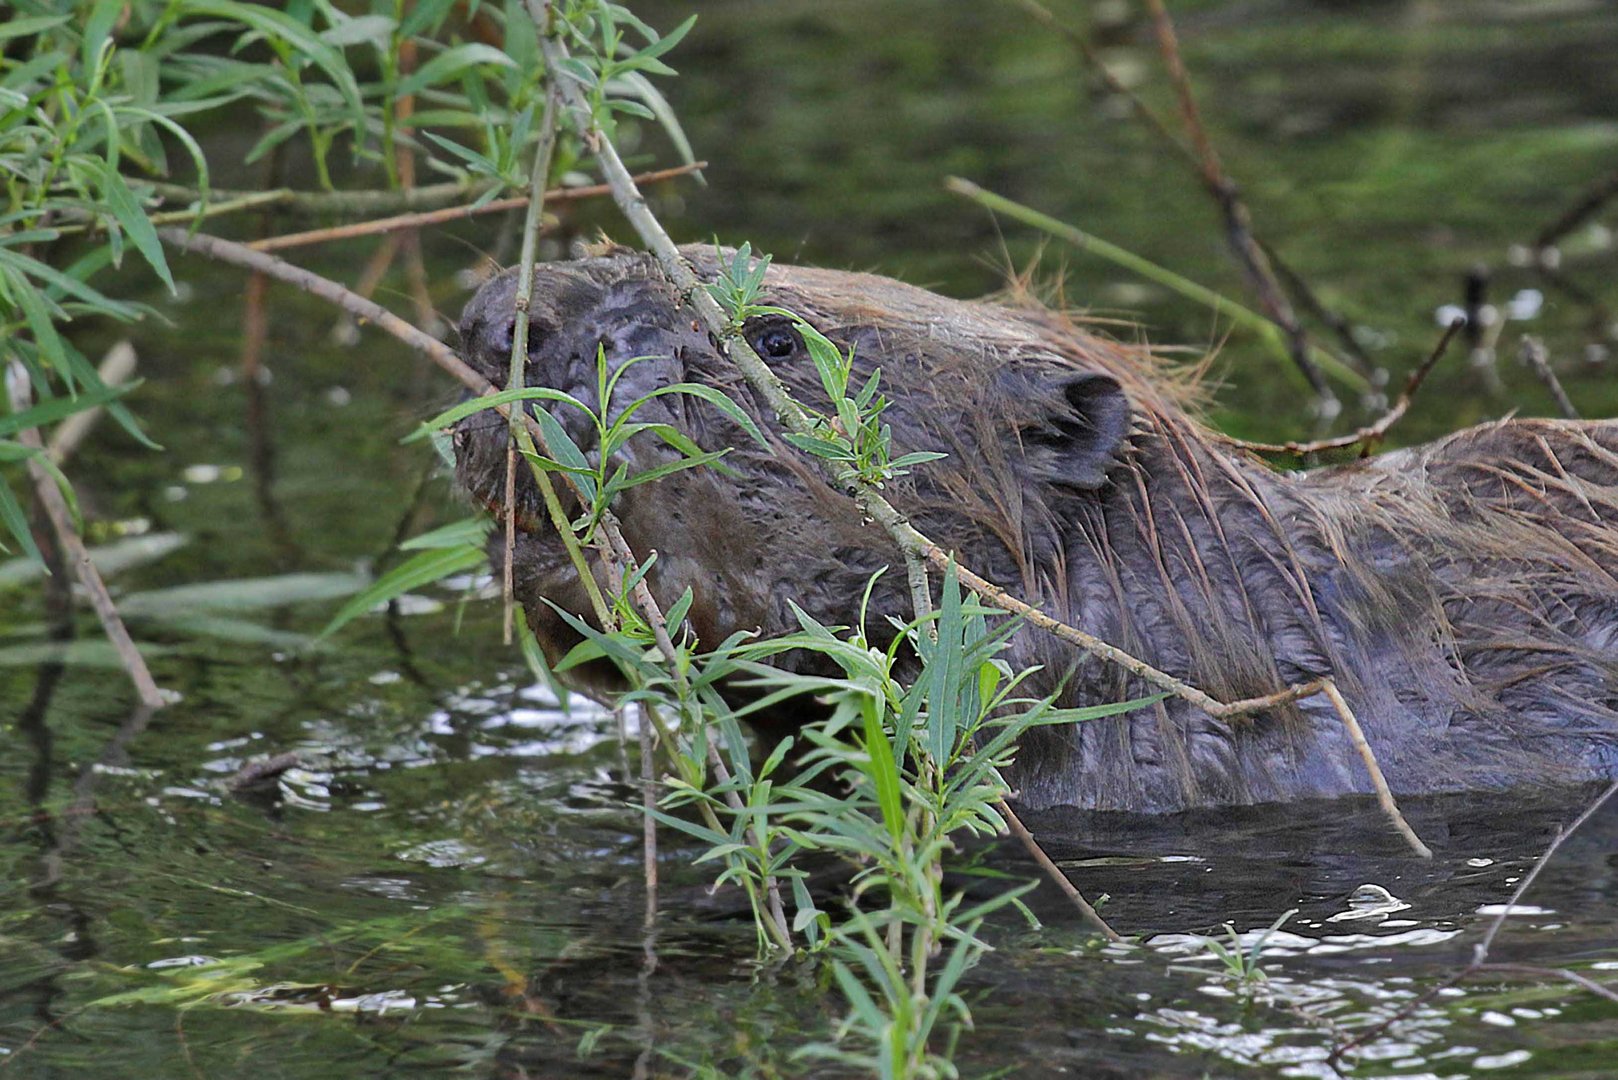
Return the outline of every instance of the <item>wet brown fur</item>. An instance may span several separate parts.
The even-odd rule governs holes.
[[[1618,422],[1508,421],[1470,429],[1427,445],[1309,474],[1284,474],[1234,448],[1198,419],[1199,378],[1037,304],[957,301],[872,275],[773,266],[765,299],[795,311],[856,354],[856,381],[880,365],[898,452],[935,448],[951,455],[890,486],[891,500],[968,564],[1029,600],[1225,700],[1261,694],[1316,675],[1335,675],[1358,714],[1396,792],[1448,791],[1589,780],[1618,769]],[[736,629],[789,630],[789,597],[826,622],[850,623],[865,576],[898,554],[800,454],[740,447],[729,459],[736,476],[691,472],[630,493],[619,509],[632,544],[660,550],[659,591],[670,599],[689,584],[697,595],[692,621],[705,641]],[[1365,792],[1368,780],[1325,703],[1306,702],[1232,729],[1177,700],[1115,720],[1036,733],[1024,747],[1015,777],[1028,804],[1148,810]],[[625,376],[713,382],[763,418],[764,410],[641,256],[620,253],[544,269],[535,310],[544,343],[530,380],[569,389],[589,383],[576,371],[596,340],[668,358]],[[1122,673],[1025,628],[1013,641],[1013,663],[1045,665],[1037,684],[1063,690],[1065,704],[1115,700],[1145,689]],[[566,567],[535,537],[518,554],[519,589],[581,609]],[[469,360],[500,372],[506,360],[485,343],[505,311],[498,278],[470,305],[462,326]],[[674,420],[707,445],[740,444],[738,433],[704,407],[665,398]],[[463,437],[460,475],[473,488],[492,475],[495,445]],[[814,403],[822,394],[808,362],[776,367],[797,398]],[[878,614],[905,614],[902,574],[889,573],[875,595]],[[557,622],[538,615],[535,629],[558,650],[567,644]],[[1114,408],[1127,407],[1127,431],[1109,428]],[[710,275],[713,254],[692,251]]]

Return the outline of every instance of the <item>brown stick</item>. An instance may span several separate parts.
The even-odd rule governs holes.
[[[1039,845],[1037,839],[1003,799],[996,802],[996,809],[1006,821],[1011,832],[1022,844],[1030,856],[1078,909],[1085,920],[1110,941],[1119,943],[1124,939],[1105,921],[1060,868]]]
[[[167,699],[155,683],[139,651],[128,632],[104,583],[74,525],[70,509],[53,476],[37,459],[29,458],[28,465],[38,500],[48,516],[59,543],[70,560],[108,639],[112,644],[134,687],[142,707],[157,710],[167,703]],[[27,372],[14,360],[7,369],[5,381],[12,413],[18,413],[32,406],[32,397]],[[29,449],[45,454],[45,447],[37,429],[27,428],[16,433],[15,439]]]
[[[254,250],[269,252],[357,237],[382,234],[469,219],[480,215],[528,207],[531,197],[522,195],[476,204],[457,206],[432,211],[409,213],[345,225],[286,234],[257,241],[248,245]],[[545,192],[545,201],[554,203],[575,201],[611,195],[610,185],[601,184],[581,187],[551,189]],[[706,161],[638,174],[637,181],[644,184],[662,183],[706,168]]]
[[[1352,743],[1359,753],[1370,775],[1373,788],[1383,811],[1413,850],[1422,858],[1432,858],[1432,852],[1412,829],[1397,806],[1376,758],[1354,714],[1333,681],[1327,680],[1321,690],[1332,704],[1347,731]]]
[[[1325,416],[1335,415],[1337,400],[1323,374],[1309,355],[1309,338],[1277,280],[1264,252],[1253,236],[1250,215],[1236,185],[1226,171],[1203,125],[1179,47],[1175,28],[1162,0],[1145,0],[1152,17],[1159,48],[1179,100],[1183,124],[1191,140],[1203,184],[1217,204],[1226,223],[1227,238],[1264,311],[1286,336],[1292,358],[1320,399]]]
[[[1580,419],[1580,413],[1571,401],[1550,364],[1546,348],[1540,340],[1525,335],[1522,340],[1520,354],[1523,360],[1533,371],[1552,396],[1563,417],[1569,419]]]
[[[1445,353],[1459,330],[1466,325],[1467,319],[1457,317],[1445,329],[1436,345],[1423,362],[1411,373],[1394,406],[1374,423],[1347,435],[1307,442],[1291,442],[1279,444],[1259,443],[1222,436],[1223,441],[1238,448],[1260,453],[1285,453],[1304,455],[1363,444],[1361,457],[1368,456],[1396,422],[1407,412],[1417,391],[1421,388],[1432,369]]]

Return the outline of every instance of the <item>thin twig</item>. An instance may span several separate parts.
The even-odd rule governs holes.
[[[31,457],[27,463],[37,497],[47,516],[62,548],[70,560],[108,639],[129,676],[142,707],[155,710],[166,704],[167,699],[157,686],[124,623],[74,524],[69,506],[54,477],[38,459]],[[5,381],[12,414],[19,413],[31,407],[32,397],[27,371],[14,360],[7,368]],[[45,455],[45,447],[37,429],[27,428],[15,433],[14,438],[25,447]]]
[[[1521,358],[1533,371],[1552,396],[1563,417],[1569,419],[1580,419],[1580,413],[1571,401],[1550,364],[1546,348],[1539,339],[1525,335],[1522,340],[1520,351]]]
[[[1383,811],[1416,854],[1422,858],[1432,858],[1432,851],[1416,834],[1402,814],[1390,790],[1376,758],[1354,714],[1333,681],[1327,680],[1321,690],[1332,704],[1347,731],[1351,742],[1359,753],[1370,775],[1373,788]]]
[[[1005,820],[1011,832],[1022,844],[1030,856],[1079,910],[1081,914],[1095,929],[1112,942],[1120,942],[1124,939],[1105,921],[1060,868],[1039,845],[1032,833],[1003,799],[996,802],[996,810]]]
[[[209,207],[238,203],[240,209],[274,206],[305,213],[381,213],[426,210],[476,197],[499,184],[496,180],[467,178],[409,189],[381,189],[338,191],[315,191],[280,188],[263,191],[209,189]],[[187,186],[160,182],[150,185],[155,193],[167,201],[200,203],[203,192]],[[197,216],[194,210],[175,211],[190,216],[173,220],[188,220]]]
[[[1328,1060],[1334,1064],[1347,1052],[1375,1039],[1446,990],[1480,971],[1495,970],[1511,970],[1550,974],[1567,980],[1606,997],[1614,997],[1610,990],[1565,969],[1534,969],[1519,965],[1488,963],[1487,957],[1507,917],[1513,913],[1522,898],[1568,837],[1575,833],[1618,793],[1618,781],[1614,781],[1567,827],[1559,832],[1538,858],[1529,872],[1520,879],[1505,905],[1501,906],[1481,940],[1474,948],[1472,960],[1464,967],[1409,1001],[1383,1020],[1334,1047]]]
[[[1618,171],[1614,171],[1591,185],[1560,215],[1540,232],[1532,243],[1537,256],[1542,259],[1546,249],[1551,248],[1581,223],[1595,213],[1618,193]]]
[[[339,226],[304,231],[263,239],[249,245],[255,250],[274,251],[362,236],[383,234],[463,220],[486,214],[525,208],[530,205],[532,195],[522,195],[424,212],[409,213]],[[577,201],[611,195],[608,184],[549,189],[543,193],[543,202],[553,203]],[[705,167],[706,161],[637,174],[637,182],[644,184],[656,184],[694,173]]]
[[[1347,435],[1307,442],[1265,443],[1222,437],[1229,445],[1259,453],[1287,453],[1301,456],[1336,449],[1341,449],[1363,444],[1361,456],[1368,456],[1396,422],[1407,412],[1416,394],[1437,362],[1441,359],[1459,330],[1466,325],[1467,319],[1458,316],[1446,328],[1433,349],[1419,366],[1411,372],[1394,406],[1375,422]]]
[[[1218,206],[1225,221],[1228,241],[1264,310],[1285,335],[1293,359],[1319,397],[1322,414],[1330,418],[1337,410],[1337,400],[1319,367],[1312,361],[1308,337],[1280,286],[1260,245],[1254,240],[1250,214],[1233,180],[1229,177],[1201,121],[1200,114],[1180,52],[1175,28],[1162,0],[1144,0],[1152,16],[1159,47],[1180,104],[1182,121],[1197,156],[1202,182]]]

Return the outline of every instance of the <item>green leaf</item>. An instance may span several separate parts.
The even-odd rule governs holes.
[[[94,158],[85,159],[84,164],[98,176],[103,197],[109,210],[139,251],[171,292],[175,292],[175,285],[164,256],[162,244],[149,217],[124,180],[108,163]]]
[[[81,42],[81,64],[86,77],[98,67],[104,49],[111,49],[113,45],[110,39],[110,35],[125,6],[124,0],[97,0],[84,23]]]
[[[284,42],[298,55],[309,60],[329,78],[347,108],[351,120],[358,125],[364,122],[365,112],[357,82],[342,53],[322,40],[310,27],[287,14],[270,6],[237,2],[233,0],[186,0],[185,10],[188,15],[213,15],[251,28],[267,38]]]
[[[889,834],[896,846],[902,845],[905,826],[899,772],[888,737],[882,723],[880,711],[875,702],[868,700],[864,704],[864,742],[869,761],[867,772],[873,783],[883,819]]]
[[[469,68],[484,64],[506,67],[516,67],[515,62],[501,50],[481,43],[465,43],[448,49],[436,56],[399,83],[394,92],[398,98],[418,93],[424,89],[450,80]]]
[[[619,484],[611,485],[614,492],[656,481],[674,473],[710,464],[718,460],[730,451],[726,450],[685,458],[648,469],[635,474]]]
[[[487,516],[475,516],[448,524],[406,540],[399,545],[401,550],[417,550],[443,548],[465,545],[480,545],[491,529],[492,523]]]
[[[53,16],[35,16],[20,18],[11,18],[0,24],[0,42],[21,37],[36,37],[46,31],[62,25],[72,20],[74,15],[55,15]]]
[[[22,309],[26,321],[33,333],[35,342],[42,354],[58,372],[62,374],[72,390],[73,383],[69,362],[64,347],[44,298],[13,270],[8,267],[0,267],[11,282],[10,291],[15,301]]]
[[[121,396],[138,386],[138,381],[114,387],[103,386],[82,392],[76,397],[57,397],[33,406],[23,412],[0,416],[0,437],[9,436],[26,429],[42,427],[68,416],[97,406]]]
[[[318,636],[323,640],[353,619],[379,605],[396,598],[412,590],[484,564],[487,557],[482,547],[460,546],[424,551],[389,571],[343,605]]]
[[[537,387],[528,387],[514,390],[508,389],[472,398],[444,411],[419,425],[417,429],[403,439],[401,443],[409,443],[427,436],[478,412],[524,400],[547,400],[565,403],[576,407],[588,415],[593,415],[590,409],[576,398],[561,391]]]
[[[949,764],[960,728],[972,718],[965,717],[960,689],[964,676],[965,628],[958,580],[952,559],[946,569],[936,627],[938,640],[929,644],[926,633],[921,636],[925,667],[921,680],[927,688],[927,752],[941,769]]]
[[[815,456],[837,461],[851,461],[856,460],[846,445],[818,437],[788,432],[783,434],[783,438],[791,444]]]
[[[386,49],[390,36],[397,24],[392,18],[382,15],[373,14],[349,18],[319,33],[320,39],[328,45],[341,48],[351,45],[367,43]]]
[[[717,388],[697,383],[681,382],[658,388],[647,395],[643,400],[668,394],[681,394],[699,398],[713,406],[734,422],[760,446],[768,451],[771,447],[754,421],[734,400]]]
[[[4,477],[0,475],[0,521],[21,549],[28,560],[37,565],[44,567],[43,558],[33,539],[25,513]]]

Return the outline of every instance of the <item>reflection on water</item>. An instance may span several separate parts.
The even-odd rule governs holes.
[[[151,718],[130,712],[126,685],[89,619],[60,619],[61,582],[0,562],[0,569],[0,1010],[0,1068],[23,1076],[387,1076],[452,1070],[498,1077],[652,1074],[795,1075],[791,1052],[841,1019],[821,965],[758,965],[737,898],[709,892],[676,836],[663,836],[656,970],[645,967],[638,819],[615,719],[581,701],[566,713],[522,672],[476,579],[424,591],[320,644],[312,637],[395,541],[465,512],[399,438],[450,393],[410,394],[408,368],[374,338],[333,346],[328,313],[289,295],[271,296],[267,385],[237,380],[236,282],[212,273],[187,301],[154,300],[179,326],[140,328],[146,382],[135,403],[169,453],[147,456],[104,429],[75,462],[101,565],[176,705]],[[1263,228],[1396,376],[1431,344],[1435,312],[1460,302],[1467,268],[1486,262],[1496,328],[1543,335],[1570,391],[1594,413],[1614,411],[1611,212],[1570,234],[1553,281],[1511,256],[1583,187],[1618,164],[1618,25],[1611,5],[1204,3],[1175,4],[1211,125]],[[1154,819],[1058,814],[1033,823],[1054,854],[1138,946],[1099,949],[1058,897],[1031,893],[1039,930],[1006,918],[966,989],[977,1021],[959,1051],[964,1075],[1330,1075],[1331,1048],[1427,993],[1459,967],[1583,793],[1530,799],[1434,799],[1404,807],[1437,858],[1413,860],[1370,803],[1325,803]],[[683,238],[748,238],[783,257],[880,269],[967,295],[994,286],[995,226],[937,189],[944,173],[966,174],[1237,295],[1242,291],[1196,185],[1076,75],[1066,48],[995,5],[710,4],[682,51],[673,96],[709,169],[710,186],[659,194]],[[1609,1075],[1618,1049],[1618,1009],[1552,977],[1482,977],[1440,992],[1342,1063],[1355,1076]],[[1505,921],[1493,958],[1610,979],[1618,970],[1618,811],[1611,808],[1571,841]],[[1403,438],[1548,402],[1499,337],[1499,392],[1465,363],[1439,372]],[[1229,341],[1222,423],[1260,437],[1296,437],[1297,391],[1253,342]],[[1201,313],[1107,267],[1073,257],[1068,296],[1142,317],[1155,340],[1209,342],[1224,333]],[[441,309],[460,305],[456,273],[494,234],[470,227],[430,239]],[[1104,42],[1110,58],[1162,95],[1124,4]],[[1261,978],[1237,980],[1212,947],[1254,949]],[[1020,878],[1033,873],[1014,850],[992,850],[989,865]],[[1034,241],[1007,228],[1006,247],[1021,262]]]

